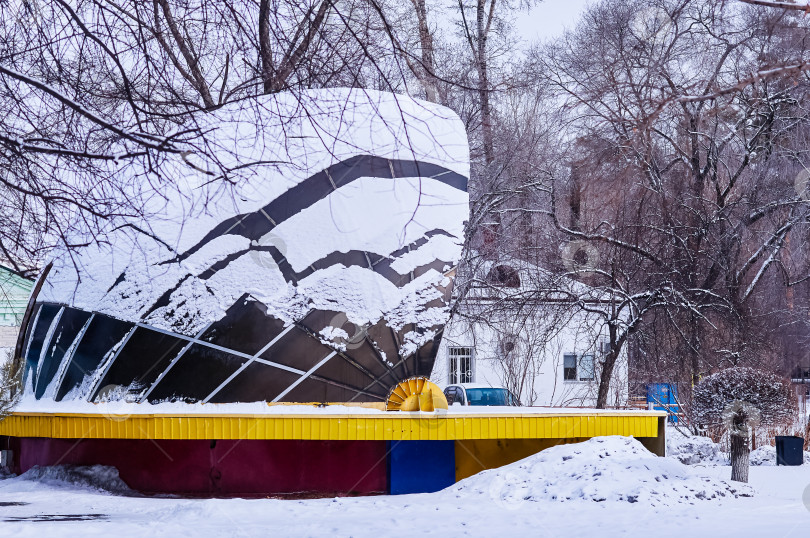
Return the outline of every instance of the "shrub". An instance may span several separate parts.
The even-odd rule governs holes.
[[[787,423],[795,419],[797,411],[796,396],[788,380],[769,372],[747,367],[733,367],[708,376],[700,381],[695,388],[693,396],[692,411],[694,419],[702,425],[710,428],[727,430],[730,435],[732,474],[731,479],[747,483],[750,451],[749,438],[751,428],[761,423],[772,425]]]

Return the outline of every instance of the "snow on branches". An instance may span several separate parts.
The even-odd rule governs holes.
[[[788,381],[772,373],[748,367],[733,367],[704,378],[695,388],[693,398],[693,413],[696,420],[706,426],[728,429],[730,436],[731,479],[742,482],[748,482],[748,476],[750,448],[748,443],[750,430],[761,422],[771,424],[789,422],[795,415],[797,406],[796,397]]]
[[[724,423],[728,425],[728,413],[735,409],[741,410],[755,408],[763,423],[782,423],[790,420],[795,416],[797,403],[795,394],[790,386],[789,381],[775,374],[749,367],[732,367],[706,377],[695,387],[693,401],[693,413],[696,420],[706,426],[717,426]],[[753,411],[745,414],[753,415]]]

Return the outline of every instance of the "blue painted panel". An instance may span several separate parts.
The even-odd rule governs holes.
[[[677,388],[675,385],[666,383],[647,384],[647,401],[651,403],[660,404],[675,404],[677,400]]]
[[[455,483],[455,450],[454,441],[389,441],[388,471],[390,494],[422,493],[439,491]]]
[[[647,393],[647,400],[648,404],[653,404],[653,410],[664,411],[669,413],[668,421],[672,423],[677,423],[678,419],[677,414],[680,413],[680,408],[677,402],[677,385],[666,383],[656,383],[646,385]]]

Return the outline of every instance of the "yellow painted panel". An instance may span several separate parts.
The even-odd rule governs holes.
[[[459,440],[455,444],[456,481],[469,477],[483,470],[495,468],[515,462],[555,445],[584,441],[584,438],[540,438],[536,439],[493,439]]]
[[[561,439],[586,438],[598,435],[625,435],[639,437],[657,437],[659,414],[630,412],[623,414],[572,414],[527,416],[523,414],[492,416],[402,415],[392,412],[384,415],[325,416],[314,413],[309,415],[193,416],[139,415],[133,417],[71,414],[52,415],[15,413],[0,422],[0,435],[23,437],[157,439],[276,439],[329,440],[461,440],[484,439]]]
[[[293,439],[293,419],[285,419],[283,425],[283,439]],[[252,421],[251,430],[255,430],[259,422],[255,417]]]

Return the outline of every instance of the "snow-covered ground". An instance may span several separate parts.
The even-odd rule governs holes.
[[[799,467],[758,466],[751,469],[751,488],[728,482],[729,466],[685,466],[673,458],[655,458],[643,452],[637,442],[626,437],[596,438],[586,443],[556,447],[506,467],[479,474],[436,494],[300,500],[188,499],[132,497],[110,469],[32,471],[22,476],[0,480],[0,536],[196,536],[382,536],[403,533],[433,536],[619,536],[760,536],[765,537],[806,536],[810,525],[810,464]]]

